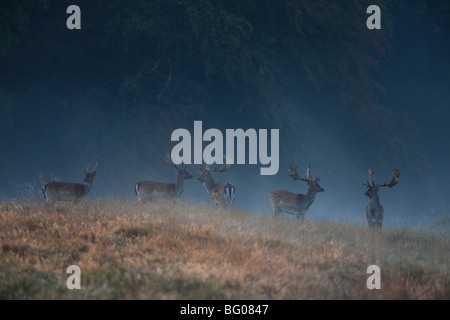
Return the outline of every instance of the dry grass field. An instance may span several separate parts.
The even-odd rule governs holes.
[[[0,299],[290,299],[450,299],[450,238],[448,233],[428,230],[385,229],[381,232],[371,231],[366,226],[323,222],[310,222],[307,218],[303,224],[288,218],[275,220],[271,217],[240,211],[225,211],[204,205],[182,204],[159,204],[139,205],[128,201],[84,201],[77,205],[59,204],[52,206],[40,203],[0,203]],[[366,268],[374,263],[381,268],[381,290],[368,290]],[[81,290],[68,290],[66,268],[74,264],[81,268]]]

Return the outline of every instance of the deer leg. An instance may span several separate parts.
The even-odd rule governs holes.
[[[370,228],[373,229],[377,229],[379,228],[379,224],[377,223],[375,223],[371,221],[369,221],[369,224],[368,222]]]
[[[218,201],[216,201],[213,197],[212,201],[212,205],[214,208],[218,208],[222,206],[222,203]]]
[[[220,201],[220,205],[218,205],[222,208],[225,208],[226,210],[227,206],[227,201],[226,203],[225,198],[221,198]]]
[[[277,218],[278,217],[279,217],[282,212],[281,208],[277,206],[274,206],[273,209],[273,217]]]
[[[152,201],[151,197],[143,197],[142,199],[141,197],[141,202],[144,204],[149,204],[151,201],[152,203]]]
[[[377,226],[377,229],[381,230],[382,228],[382,221],[380,221],[378,222],[376,228]]]

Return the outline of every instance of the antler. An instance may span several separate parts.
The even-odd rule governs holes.
[[[224,155],[224,161],[225,159],[224,164],[221,169],[214,168],[213,172],[225,172],[231,169],[231,168],[233,164],[231,164],[227,163],[227,157],[228,156]]]
[[[308,165],[306,176],[307,179],[312,182],[316,182],[320,181],[321,177],[319,176],[318,176],[314,179],[312,179],[310,172],[310,165]]]
[[[370,185],[372,181],[372,179],[374,172],[370,167],[368,170],[368,178],[367,183],[363,184],[364,185],[370,188]]]
[[[168,164],[173,166],[178,170],[180,170],[183,166],[184,168],[184,164],[182,162],[181,167],[179,167],[173,163],[169,155],[169,153],[167,153],[164,157],[164,159]]]
[[[85,173],[92,172],[96,171],[96,170],[98,166],[98,161],[97,161],[95,166],[93,170],[91,171],[89,171],[90,164],[89,162],[86,170]]]
[[[393,168],[391,169],[392,173],[392,177],[390,182],[388,185],[386,182],[382,185],[376,185],[374,181],[373,183],[373,186],[378,187],[387,187],[391,188],[399,183],[399,178],[401,173],[398,168]]]
[[[371,183],[374,172],[370,167],[368,170],[368,181],[369,185]]]
[[[320,179],[320,177],[316,177],[316,179],[312,179],[310,172],[310,164],[308,167],[306,173],[306,177],[304,178],[300,177],[297,172],[296,169],[299,167],[294,164],[295,165],[291,165],[290,169],[288,169],[288,174],[292,177],[294,181],[297,180],[299,180],[307,182],[318,182]]]
[[[210,153],[207,153],[206,155],[206,159],[205,164],[203,168],[199,168],[202,170],[200,171],[204,170],[209,171],[211,170],[209,162],[210,164],[211,160],[211,156]]]
[[[308,181],[312,181],[313,180],[310,173],[310,165],[308,165],[308,167],[306,171],[306,178]]]
[[[294,164],[290,166],[290,169],[288,169],[288,174],[291,176],[294,181],[297,180],[307,181],[306,178],[302,178],[298,176],[298,174],[296,170],[299,167]]]

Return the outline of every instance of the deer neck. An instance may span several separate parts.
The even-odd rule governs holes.
[[[184,181],[186,180],[179,175],[177,175],[176,188],[176,192],[179,197],[184,190]]]
[[[204,182],[204,185],[205,189],[209,192],[207,193],[211,193],[212,190],[215,185],[215,183],[212,177],[212,175],[208,180]]]
[[[309,187],[307,192],[305,196],[305,203],[308,205],[312,204],[314,201],[316,196],[316,192],[311,189],[313,188]]]
[[[93,182],[89,183],[85,183],[84,186],[84,195],[86,195],[90,192]]]

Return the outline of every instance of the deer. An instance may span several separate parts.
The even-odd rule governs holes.
[[[235,198],[235,186],[229,182],[223,183],[215,183],[215,182],[212,176],[213,172],[220,172],[224,173],[231,169],[232,164],[228,164],[226,160],[226,156],[224,156],[225,162],[222,168],[218,169],[217,168],[211,169],[209,165],[205,165],[205,168],[199,168],[201,175],[197,179],[197,181],[203,183],[204,187],[211,197],[212,203],[215,206],[219,206],[223,208],[230,208],[234,206]]]
[[[378,192],[380,187],[387,187],[391,188],[398,184],[401,173],[398,168],[392,168],[392,177],[390,183],[385,183],[381,185],[377,185],[372,179],[374,171],[369,168],[368,171],[368,179],[367,183],[362,184],[367,187],[367,192],[366,190],[365,195],[369,198],[368,203],[365,209],[365,216],[367,220],[369,228],[382,229],[383,220],[384,216],[384,209],[380,202]]]
[[[98,161],[92,171],[89,171],[89,165],[84,173],[85,177],[84,184],[76,183],[56,182],[56,181],[48,183],[44,185],[42,190],[45,199],[47,203],[54,203],[57,201],[67,201],[72,202],[76,204],[89,193],[92,187],[93,182],[96,175],[96,170],[98,166]]]
[[[184,181],[192,178],[192,175],[187,171],[187,167],[183,163],[178,166],[173,163],[170,158],[168,154],[163,158],[167,163],[177,169],[177,176],[176,183],[166,183],[151,181],[144,181],[138,182],[135,186],[135,193],[138,198],[138,202],[144,203],[147,202],[156,201],[154,202],[163,201],[174,202],[180,199],[182,194],[184,190]]]
[[[308,190],[306,194],[300,194],[294,193],[284,190],[275,190],[270,193],[270,200],[273,210],[273,217],[278,217],[282,212],[296,216],[297,220],[304,221],[304,217],[309,208],[313,203],[317,193],[324,192],[324,189],[319,185],[320,177],[312,178],[310,172],[310,167],[309,165],[306,171],[306,177],[300,177],[297,172],[298,167],[294,164],[288,169],[288,173],[294,181],[298,180],[306,182],[308,185]]]

